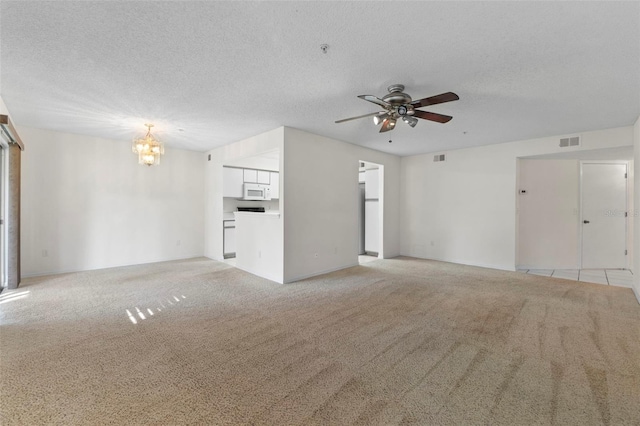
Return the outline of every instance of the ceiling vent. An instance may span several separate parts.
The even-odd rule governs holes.
[[[562,147],[567,147],[580,146],[580,139],[579,135],[574,137],[562,138],[561,137],[559,146]]]
[[[436,162],[445,161],[445,154],[434,155],[434,160],[432,161]]]

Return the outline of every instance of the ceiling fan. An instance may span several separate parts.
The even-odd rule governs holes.
[[[455,93],[449,92],[434,96],[414,101],[408,94],[403,93],[404,85],[400,84],[395,84],[388,87],[389,93],[381,99],[372,95],[360,95],[357,97],[383,107],[385,110],[359,116],[335,121],[335,123],[340,123],[361,118],[373,116],[373,120],[376,125],[382,123],[380,133],[389,131],[394,129],[398,119],[400,119],[412,127],[415,127],[418,121],[417,118],[443,123],[450,121],[453,117],[445,115],[419,110],[416,108],[458,100],[460,98]]]

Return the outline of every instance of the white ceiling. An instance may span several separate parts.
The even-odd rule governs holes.
[[[127,140],[144,130],[143,123],[151,121],[167,146],[203,151],[249,137],[283,125],[400,155],[406,155],[630,125],[640,116],[640,2],[287,2],[15,1],[1,0],[1,95],[18,125]],[[421,120],[414,129],[400,122],[395,130],[380,135],[370,118],[334,125],[335,120],[377,111],[377,106],[355,97],[364,93],[383,97],[388,85],[402,82],[414,100],[453,90],[461,100],[422,109],[454,116],[452,122],[441,124]],[[319,47],[325,43],[330,47],[325,55]]]

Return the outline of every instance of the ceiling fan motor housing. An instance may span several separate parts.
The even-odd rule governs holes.
[[[404,89],[404,85],[396,84],[397,85],[392,85],[388,87],[389,94],[386,95],[381,99],[395,106],[411,103],[412,99],[408,94],[402,92]]]

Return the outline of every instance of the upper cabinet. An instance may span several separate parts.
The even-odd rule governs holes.
[[[271,189],[271,198],[275,199],[279,198],[279,173],[261,170],[237,168],[235,167],[223,167],[223,197],[238,198],[243,198],[243,183],[256,183],[264,185],[269,185]]]
[[[258,172],[257,170],[249,169],[243,169],[244,171],[244,182],[249,183],[258,183]]]
[[[242,198],[243,196],[243,184],[244,180],[243,173],[243,169],[226,167],[223,167],[223,197]]]
[[[373,170],[366,170],[364,174],[365,174],[365,199],[379,199],[379,169],[375,169]]]
[[[267,171],[259,170],[257,170],[257,183],[262,184],[269,185],[271,182],[270,175],[271,177],[271,172]]]
[[[279,173],[277,172],[270,172],[270,189],[271,198],[274,199],[279,199]]]

